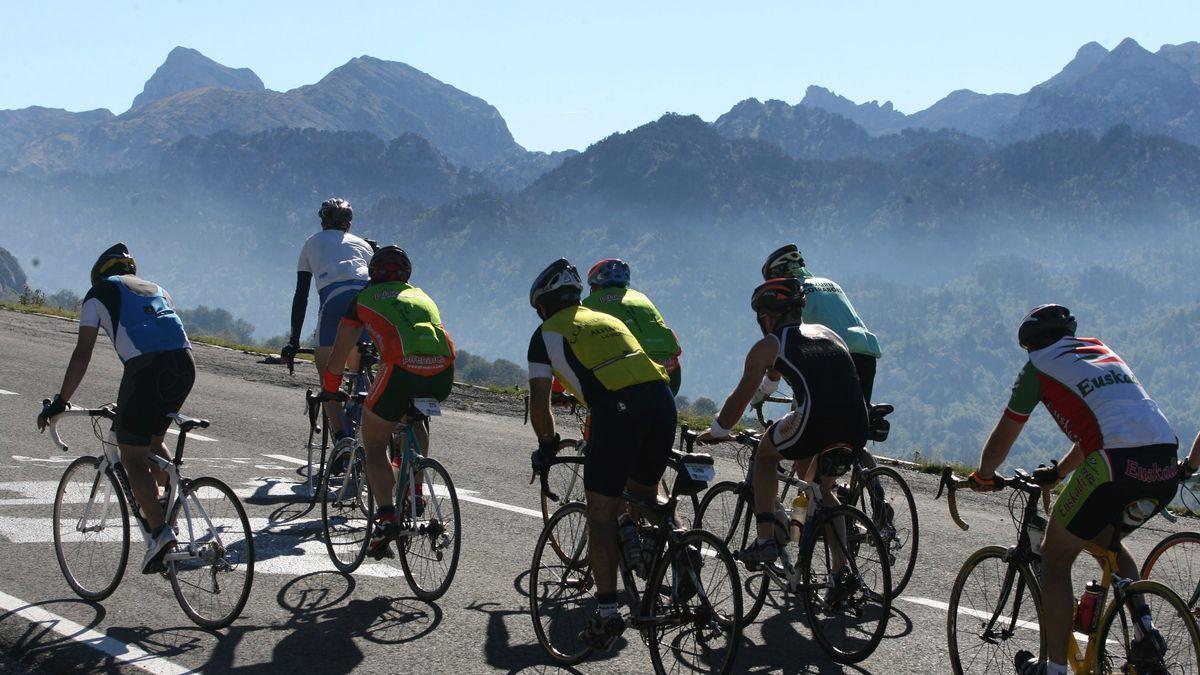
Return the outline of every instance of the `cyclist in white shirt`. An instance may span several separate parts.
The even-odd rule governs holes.
[[[322,203],[319,212],[322,230],[308,238],[301,250],[297,270],[297,281],[291,316],[292,335],[290,342],[280,351],[284,361],[291,364],[298,348],[307,306],[310,282],[315,282],[320,300],[316,347],[313,354],[318,372],[325,372],[340,320],[351,302],[369,281],[368,264],[373,255],[373,246],[369,241],[349,233],[354,212],[349,202],[340,198],[331,198]],[[345,434],[339,402],[325,402],[325,412],[336,441]],[[356,359],[352,358],[349,368],[356,368]]]

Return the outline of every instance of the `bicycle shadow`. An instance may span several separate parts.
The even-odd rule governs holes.
[[[482,612],[488,616],[484,645],[484,653],[487,664],[494,668],[501,669],[509,675],[520,673],[569,673],[578,675],[581,671],[571,667],[560,666],[550,662],[550,658],[538,642],[512,645],[512,635],[507,624],[508,617],[519,617],[518,620],[530,621],[530,615],[527,609],[505,609],[495,602],[475,602],[464,609]],[[591,663],[615,657],[625,642],[622,637],[609,652],[592,656],[584,663]]]
[[[112,664],[112,659],[75,641],[86,630],[96,630],[106,615],[106,610],[98,603],[75,599],[62,599],[29,603],[21,607],[0,614],[0,632],[15,635],[6,653],[11,657],[26,664],[52,656],[56,657],[63,653],[69,654],[72,658],[78,655],[80,663],[92,663],[98,668],[103,667],[105,662]],[[64,612],[52,608],[59,605],[82,608],[93,611],[93,615],[81,625],[81,629],[68,635],[61,635],[54,630],[58,622],[54,620],[40,621],[30,621],[18,615],[18,610],[39,609],[62,616]]]

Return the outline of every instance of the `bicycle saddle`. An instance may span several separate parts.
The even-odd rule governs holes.
[[[856,452],[854,448],[843,444],[835,444],[827,447],[818,454],[817,461],[817,477],[835,477],[843,475],[849,471],[852,465],[854,456]]]
[[[168,417],[174,421],[178,426],[181,432],[185,433],[197,427],[202,428],[207,428],[210,424],[209,420],[193,418],[187,416],[179,413],[169,413]]]

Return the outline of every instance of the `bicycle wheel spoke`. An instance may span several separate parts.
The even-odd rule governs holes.
[[[202,627],[214,628],[226,626],[239,615],[249,595],[254,568],[253,537],[246,514],[231,489],[216,479],[202,478],[191,482],[185,489],[184,500],[173,524],[177,529],[178,543],[174,552],[168,555],[168,571],[177,600],[189,616]]]
[[[444,467],[432,459],[422,458],[416,462],[416,466],[405,486],[406,496],[397,509],[404,533],[399,543],[401,551],[400,561],[410,587],[420,599],[428,601],[438,598],[447,591],[454,577],[459,556],[461,523],[456,494],[451,480]]]
[[[555,661],[565,664],[577,663],[587,656],[588,650],[577,638],[587,624],[591,611],[590,600],[595,587],[586,558],[587,542],[586,515],[582,504],[575,503],[564,507],[554,514],[544,529],[535,548],[530,574],[530,587],[529,592],[531,615],[539,642]],[[551,544],[551,538],[573,554],[565,558]]]
[[[1142,582],[1129,585],[1125,605],[1115,612],[1105,626],[1098,632],[1101,672],[1146,672],[1191,673],[1200,672],[1200,634],[1190,613],[1178,596],[1164,586],[1151,582]],[[1134,607],[1144,606],[1149,608],[1152,627],[1161,637],[1165,651],[1152,646],[1155,640],[1142,640],[1143,626],[1135,621]]]
[[[1016,651],[1025,650],[1035,654],[1040,653],[1042,636],[1039,627],[1039,609],[1030,580],[1021,568],[1010,568],[1005,560],[1006,550],[994,547],[975,553],[962,567],[951,595],[951,605],[948,620],[952,663],[959,664],[963,672],[1011,673]]]
[[[55,496],[53,526],[56,557],[67,582],[78,595],[89,600],[100,600],[112,593],[123,575],[129,549],[129,526],[126,506],[119,492],[120,488],[110,473],[100,471],[100,461],[93,457],[81,457],[70,464],[62,478]]]

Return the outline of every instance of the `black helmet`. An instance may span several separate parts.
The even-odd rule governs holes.
[[[1077,321],[1068,308],[1057,304],[1044,304],[1035,308],[1022,320],[1018,332],[1018,341],[1021,347],[1029,351],[1042,348],[1049,345],[1065,336],[1074,336],[1077,328]]]
[[[535,279],[531,287],[529,298],[531,306],[536,309],[548,305],[578,304],[582,294],[583,284],[577,269],[564,258],[560,258],[543,270]]]
[[[111,276],[135,274],[137,270],[135,260],[131,257],[125,244],[117,243],[103,252],[96,261],[91,270],[91,280],[93,286],[101,280]]]
[[[398,281],[407,283],[411,275],[412,269],[411,262],[406,252],[400,247],[393,245],[388,245],[377,250],[370,261],[368,268],[371,284]]]
[[[323,229],[335,228],[340,229],[347,229],[353,218],[353,209],[347,200],[340,198],[330,198],[323,202],[318,213]]]
[[[804,307],[805,301],[805,295],[803,283],[800,279],[792,277],[770,279],[755,289],[751,299],[751,307],[758,314],[780,314],[792,309],[800,309]]]
[[[761,270],[763,280],[800,276],[800,269],[806,265],[802,254],[793,242],[774,250],[767,258]]]

